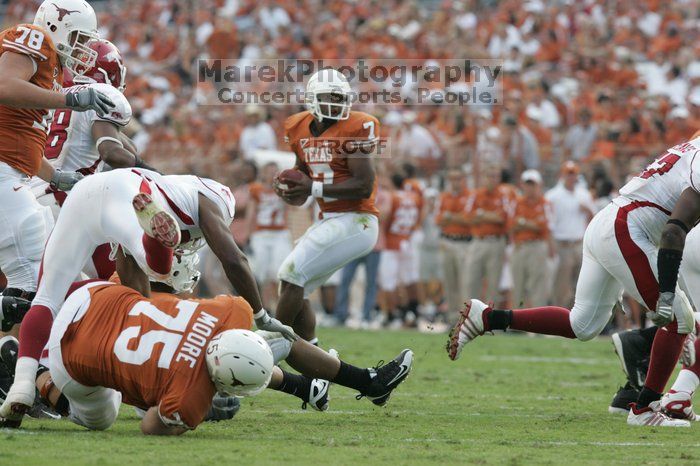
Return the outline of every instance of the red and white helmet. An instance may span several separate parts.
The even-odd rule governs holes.
[[[80,75],[74,78],[74,82],[96,82],[105,83],[117,88],[120,92],[124,92],[126,85],[126,74],[127,70],[120,52],[114,44],[105,39],[94,39],[86,44],[88,48],[96,53],[96,59],[93,67],[84,71],[80,70]]]
[[[78,67],[84,70],[92,67],[97,57],[96,53],[85,45],[89,40],[98,37],[96,15],[92,7],[85,0],[45,0],[38,9],[33,23],[43,28],[52,40],[55,46],[61,63],[75,74],[80,74]]]

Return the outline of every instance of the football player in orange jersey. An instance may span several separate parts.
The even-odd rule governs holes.
[[[391,212],[383,228],[386,233],[386,245],[380,261],[379,272],[380,289],[384,292],[387,317],[387,323],[398,316],[392,314],[400,309],[406,315],[408,310],[417,313],[417,301],[412,308],[400,306],[400,299],[399,286],[405,287],[407,296],[411,299],[415,299],[418,279],[418,270],[414,267],[413,258],[414,252],[411,247],[411,236],[421,223],[422,197],[406,185],[406,173],[403,168],[397,170],[392,174],[391,179],[394,189],[391,194]]]
[[[253,314],[251,306],[243,298],[221,295],[213,299],[185,300],[164,291],[151,293],[148,282],[141,282],[137,264],[121,255],[117,262],[117,269],[124,282],[133,288],[109,282],[93,281],[74,283],[54,323],[49,344],[50,372],[41,370],[36,381],[42,396],[51,406],[77,423],[91,429],[104,430],[113,424],[121,401],[147,411],[142,422],[142,432],[149,434],[174,435],[192,429],[205,420],[215,393],[242,396],[252,396],[269,387],[298,397],[319,411],[328,408],[328,380],[357,390],[376,405],[383,406],[411,368],[412,352],[406,349],[394,360],[381,367],[363,369],[346,363],[303,340],[289,341],[279,333],[262,331],[241,333],[251,327]],[[169,291],[191,291],[198,278],[196,263],[184,256],[176,267],[180,273],[166,280]],[[284,360],[304,375],[291,374],[271,365]],[[0,363],[12,365],[5,351],[0,347]],[[20,421],[5,421],[5,426],[18,427]]]
[[[277,183],[274,190],[287,202],[297,204],[312,195],[321,207],[321,220],[310,227],[281,266],[278,275],[281,282],[281,293],[276,315],[282,322],[292,326],[299,335],[309,341],[317,342],[315,335],[315,317],[305,298],[328,279],[333,273],[351,261],[368,253],[373,249],[378,237],[378,212],[374,204],[376,189],[375,174],[371,154],[376,150],[379,133],[379,124],[376,118],[366,113],[351,111],[351,88],[345,77],[336,70],[327,68],[319,71],[309,79],[306,89],[306,98],[308,110],[291,116],[285,121],[285,137],[297,157],[296,168],[304,174],[300,181],[289,185],[284,189]]]
[[[43,156],[47,134],[54,108],[69,108],[76,111],[94,110],[103,116],[113,104],[110,99],[93,89],[88,89],[72,94],[64,94],[60,92],[64,66],[74,72],[80,69],[89,69],[94,63],[95,53],[84,45],[87,40],[97,36],[97,22],[92,6],[81,0],[47,0],[39,7],[33,24],[21,24],[0,32],[0,199],[0,215],[3,225],[0,235],[0,266],[9,281],[6,294],[31,296],[36,290],[40,259],[47,236],[53,222],[33,196],[27,184],[28,178],[37,175],[61,190],[68,190],[83,176],[73,172],[62,172],[54,169]]]

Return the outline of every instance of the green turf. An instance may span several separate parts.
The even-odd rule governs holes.
[[[639,464],[700,463],[700,426],[684,429],[671,429],[628,427],[624,418],[608,415],[607,404],[623,377],[608,339],[582,343],[562,339],[509,336],[483,337],[466,349],[460,362],[449,362],[443,349],[445,336],[403,332],[356,332],[344,330],[323,330],[320,342],[337,348],[344,359],[362,365],[375,364],[379,358],[390,359],[404,347],[412,348],[416,355],[414,371],[384,408],[376,408],[366,400],[355,401],[353,391],[333,386],[331,409],[327,412],[302,411],[296,399],[273,391],[245,401],[239,415],[227,423],[207,424],[178,438],[142,437],[132,409],[124,406],[118,423],[106,432],[88,432],[65,421],[28,421],[20,432],[0,431],[0,465],[129,464],[245,465],[252,464],[302,464],[316,466],[331,464]]]

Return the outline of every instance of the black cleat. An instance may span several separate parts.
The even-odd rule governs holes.
[[[309,401],[302,404],[302,409],[306,409],[307,405],[311,406],[315,411],[324,411],[328,410],[330,397],[329,396],[330,382],[323,379],[313,379],[310,384],[309,397]]]
[[[18,353],[18,340],[10,334],[0,338],[0,365],[5,367],[10,375],[14,378],[16,363],[17,365]]]
[[[651,349],[651,343],[646,340],[640,333],[639,329],[619,332],[612,335],[612,340],[616,354],[620,360],[623,370],[627,376],[628,381],[632,388],[639,390],[643,387],[648,368]]]
[[[18,297],[1,295],[0,298],[0,319],[0,330],[7,332],[11,330],[14,325],[21,323],[24,317],[31,307],[31,301]]]
[[[8,335],[0,339],[0,403],[3,403],[10,388],[14,381],[14,373],[17,360],[18,346],[18,340],[12,336]]]
[[[634,403],[638,400],[639,390],[635,389],[629,382],[624,387],[620,387],[612,400],[608,409],[608,412],[612,414],[621,414],[628,415],[630,403]]]
[[[409,374],[411,370],[413,362],[413,352],[408,349],[404,349],[396,358],[383,366],[381,360],[376,367],[369,369],[372,379],[370,386],[356,398],[366,397],[372,401],[376,406],[384,406],[387,402],[392,392]]]

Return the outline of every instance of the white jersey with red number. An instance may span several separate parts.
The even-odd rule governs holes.
[[[670,148],[637,176],[620,189],[620,197],[612,201],[618,205],[624,205],[626,200],[652,203],[656,207],[640,209],[636,215],[640,222],[640,226],[648,235],[653,242],[658,244],[662,230],[682,192],[688,188],[694,189],[700,193],[700,137],[688,142]]]
[[[100,156],[92,135],[92,126],[95,121],[106,121],[122,127],[128,124],[132,116],[132,112],[129,102],[122,93],[110,85],[102,83],[93,83],[72,86],[63,90],[64,93],[74,92],[87,88],[93,88],[109,97],[115,105],[108,114],[101,117],[93,110],[82,112],[76,112],[70,109],[60,109],[55,111],[49,134],[46,142],[44,154],[54,168],[66,171],[76,171],[86,175],[95,174],[100,164]],[[37,198],[49,194],[55,193],[48,183],[38,177],[34,177],[31,182],[32,191]],[[60,207],[65,199],[65,193],[57,193],[55,202]],[[41,204],[46,203],[40,199]]]
[[[100,116],[93,110],[82,112],[76,112],[69,109],[60,109],[55,112],[45,149],[45,156],[54,167],[66,171],[79,171],[86,175],[94,173],[100,161],[100,157],[92,135],[93,122],[100,121],[110,122],[121,128],[128,124],[132,116],[131,106],[126,98],[120,91],[108,84],[102,83],[94,83],[73,86],[64,90],[65,93],[72,93],[87,88],[93,88],[110,98],[115,105],[107,115]]]

